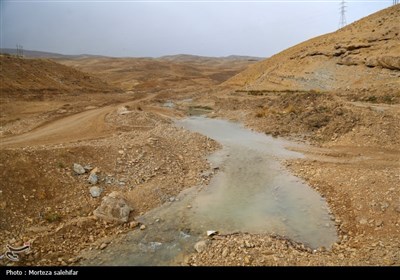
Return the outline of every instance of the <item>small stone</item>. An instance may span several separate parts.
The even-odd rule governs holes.
[[[175,201],[175,197],[170,197],[169,200],[170,202],[174,202]]]
[[[399,213],[400,213],[400,206],[399,204],[396,208],[395,206],[395,211]]]
[[[379,220],[375,221],[375,226],[377,227],[381,227],[383,225],[383,221],[382,220]]]
[[[73,169],[75,173],[80,175],[85,173],[86,171],[80,164],[74,163],[73,165]]]
[[[222,252],[222,257],[227,257],[229,253],[229,249],[228,248],[224,248]]]
[[[363,218],[361,218],[359,222],[360,224],[364,225],[368,223],[367,219]]]
[[[142,230],[146,229],[146,227],[143,223],[140,227],[140,230]]]
[[[90,165],[86,165],[85,167],[84,165],[84,169],[88,172],[92,170],[93,169]]]
[[[96,174],[98,171],[98,167],[94,167],[96,168],[91,169],[90,174]],[[86,169],[86,168],[85,167],[85,169]]]
[[[90,175],[88,179],[89,183],[93,184],[97,184],[98,180],[98,176],[94,173],[90,174]]]
[[[102,189],[98,188],[100,187],[94,186],[89,189],[90,193],[93,198],[96,198],[100,196],[102,192]]]
[[[248,248],[252,248],[255,246],[248,241],[246,239],[244,242],[244,247]]]
[[[106,243],[102,243],[100,247],[100,250],[102,250],[106,248],[107,246],[107,244]]]
[[[244,259],[245,264],[247,265],[251,264],[251,257],[249,256],[245,256]]]
[[[129,227],[132,228],[134,228],[138,226],[138,222],[136,221],[132,221],[129,223]]]
[[[209,230],[206,232],[207,236],[211,236],[219,234],[218,233],[218,231],[213,230]]]
[[[207,245],[206,241],[203,240],[198,242],[194,245],[195,250],[199,253],[203,252],[206,249]]]
[[[124,152],[123,150],[119,150],[118,152],[121,156],[122,154],[123,156]]]

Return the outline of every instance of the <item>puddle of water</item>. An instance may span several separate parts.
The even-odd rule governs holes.
[[[283,147],[290,143],[248,130],[239,125],[222,120],[192,117],[181,121],[176,121],[178,125],[205,135],[223,144],[224,148],[209,157],[212,167],[219,167],[220,171],[212,179],[209,186],[196,186],[181,193],[176,202],[168,202],[162,206],[147,213],[138,220],[147,225],[147,229],[143,231],[136,230],[115,241],[96,256],[92,255],[82,264],[89,265],[166,265],[177,264],[183,260],[184,255],[193,251],[193,244],[204,237],[207,230],[216,230],[223,234],[237,231],[255,233],[273,233],[285,236],[314,248],[322,246],[329,247],[337,240],[336,230],[330,216],[325,200],[316,192],[280,166],[278,158],[301,157],[301,154],[287,150]]]
[[[163,103],[163,107],[171,108],[175,108],[175,106],[176,106],[174,102],[170,101],[166,101],[168,102]]]
[[[326,202],[320,195],[286,170],[282,168],[277,158],[300,157],[301,155],[283,148],[290,143],[247,130],[239,125],[221,120],[193,117],[179,122],[184,127],[212,138],[224,145],[224,149],[210,158],[211,162],[221,166],[221,172],[211,181],[210,186],[198,195],[193,203],[192,221],[199,227],[205,230],[212,228],[224,232],[232,232],[237,231],[257,233],[267,232],[286,236],[296,241],[302,242],[313,248],[323,246],[328,247],[335,242],[337,237],[335,228],[328,211]]]

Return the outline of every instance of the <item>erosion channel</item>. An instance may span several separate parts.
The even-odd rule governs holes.
[[[236,232],[267,233],[280,235],[302,243],[312,248],[317,248],[321,246],[330,247],[337,239],[336,230],[331,218],[326,202],[321,196],[298,178],[292,175],[281,165],[280,161],[287,158],[302,157],[302,155],[284,148],[295,143],[293,143],[248,130],[240,125],[226,121],[196,116],[176,121],[176,125],[207,136],[222,144],[223,148],[209,157],[212,170],[217,171],[208,186],[195,186],[181,193],[178,197],[136,219],[147,226],[145,230],[135,230],[115,240],[105,250],[84,252],[84,265],[177,265],[182,263],[185,255],[194,252],[194,243],[207,239],[206,231],[213,230],[223,234]]]

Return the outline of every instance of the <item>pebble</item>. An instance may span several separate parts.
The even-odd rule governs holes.
[[[143,223],[140,227],[140,230],[142,230],[146,229],[146,227]]]
[[[99,197],[101,195],[102,191],[102,189],[98,188],[100,187],[94,186],[90,188],[89,191],[92,197],[95,198]]]
[[[90,174],[90,175],[88,179],[89,183],[93,184],[97,184],[98,180],[98,176],[94,173]]]
[[[100,246],[100,250],[102,250],[106,248],[107,246],[107,244],[106,243],[102,243]]]
[[[381,227],[383,225],[383,221],[382,220],[379,220],[375,221],[375,226],[377,227]]]
[[[138,226],[138,222],[134,221],[132,221],[129,223],[129,227],[132,228],[134,228]]]
[[[80,175],[85,173],[86,171],[80,164],[74,163],[73,165],[73,169],[75,173]]]
[[[244,259],[245,264],[249,265],[250,263],[251,265],[251,257],[249,256],[245,256]]]
[[[194,245],[195,250],[199,253],[203,252],[206,249],[207,245],[206,241],[203,240],[198,242]]]
[[[222,257],[227,257],[229,253],[229,249],[228,248],[224,248],[222,252]]]

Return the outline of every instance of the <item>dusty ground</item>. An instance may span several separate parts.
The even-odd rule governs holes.
[[[77,261],[75,257],[79,251],[95,244],[100,238],[124,232],[137,226],[134,217],[167,201],[185,188],[192,186],[204,180],[199,174],[209,166],[203,157],[215,149],[216,143],[205,137],[176,128],[169,119],[154,113],[141,111],[135,109],[123,114],[117,113],[130,107],[134,108],[136,101],[122,106],[108,106],[87,111],[51,122],[27,133],[2,140],[1,145],[2,149],[0,162],[2,180],[1,193],[1,214],[2,248],[9,243],[17,245],[23,242],[32,243],[33,252],[21,264],[68,264]],[[97,185],[104,190],[101,197],[113,191],[118,191],[124,194],[128,202],[134,209],[127,224],[122,225],[104,222],[93,217],[92,212],[100,204],[101,198],[92,198],[89,191],[88,175],[76,175],[72,169],[73,162],[98,168],[100,181]]]
[[[8,244],[19,245],[30,241],[32,252],[23,256],[19,265],[60,265],[79,263],[79,252],[88,248],[105,248],[117,234],[140,229],[135,217],[167,201],[186,188],[210,180],[199,175],[209,167],[204,157],[218,148],[218,144],[203,136],[174,127],[170,117],[182,117],[198,109],[208,111],[210,117],[218,117],[241,122],[252,129],[279,137],[286,137],[306,144],[299,150],[307,156],[303,159],[284,162],[287,168],[305,180],[326,199],[334,216],[340,240],[330,248],[320,248],[314,251],[283,237],[242,233],[213,237],[203,252],[187,256],[184,265],[400,265],[400,94],[398,90],[398,70],[386,68],[389,64],[370,66],[380,73],[380,80],[368,89],[370,80],[364,84],[366,88],[323,90],[296,87],[289,83],[282,85],[294,87],[289,91],[283,87],[259,89],[264,79],[247,88],[229,88],[237,82],[245,80],[241,74],[221,87],[215,86],[244,67],[243,61],[232,65],[233,72],[228,73],[229,65],[219,63],[210,72],[203,62],[178,61],[171,64],[174,68],[162,68],[166,73],[151,72],[154,62],[146,62],[143,76],[137,68],[134,74],[141,84],[128,83],[133,60],[124,61],[116,60],[115,68],[105,72],[100,59],[62,62],[104,77],[108,84],[89,75],[52,62],[3,58],[2,63],[25,65],[12,71],[2,72],[0,164],[0,251]],[[113,191],[121,192],[133,209],[127,223],[119,224],[101,220],[92,215],[103,197]],[[378,34],[384,39],[372,41],[358,53],[346,54],[363,60],[365,48],[378,55],[380,42],[387,42],[392,56],[397,56],[395,29],[385,29],[385,16],[391,22],[400,10],[396,8],[368,19],[369,23],[382,20]],[[88,174],[76,175],[72,169],[74,163],[98,168],[99,186],[104,190],[100,198],[92,198],[89,192]],[[24,82],[22,70],[30,72],[32,67],[40,68],[35,77]],[[314,54],[304,51],[308,55],[290,60],[330,57],[324,54]],[[353,34],[362,26],[358,23],[340,32]],[[330,37],[323,37],[321,46],[329,48]],[[171,72],[180,73],[176,79],[169,79]],[[11,265],[16,263],[2,259],[0,264]],[[253,73],[262,63],[245,73]],[[333,64],[337,64],[339,58],[334,55]],[[48,71],[53,73],[50,83]],[[356,67],[367,67],[364,62]]]
[[[88,248],[99,248],[112,242],[112,236],[139,228],[133,217],[155,207],[175,196],[183,189],[205,180],[199,174],[209,166],[203,158],[218,146],[204,137],[174,127],[168,116],[183,116],[193,104],[211,107],[215,110],[210,115],[244,122],[253,129],[312,143],[318,147],[301,148],[307,159],[285,162],[288,168],[303,178],[326,198],[336,219],[340,240],[331,250],[319,249],[318,253],[280,237],[261,235],[241,234],[215,238],[204,252],[188,257],[185,264],[200,265],[399,265],[400,205],[399,196],[400,154],[398,134],[399,116],[398,104],[387,105],[354,103],[344,100],[338,107],[339,97],[323,98],[311,95],[314,103],[328,108],[310,115],[315,117],[308,123],[307,109],[303,103],[309,93],[289,93],[278,96],[239,96],[234,92],[223,97],[211,95],[195,99],[192,105],[177,101],[175,109],[162,107],[162,100],[170,100],[169,96],[145,96],[132,101],[121,100],[120,104],[101,106],[50,121],[25,134],[4,137],[1,143],[1,199],[3,246],[7,243],[16,245],[30,240],[34,252],[24,258],[22,264],[73,264],[79,261],[79,251]],[[100,202],[100,198],[92,198],[89,193],[88,175],[75,175],[71,168],[75,162],[99,168],[100,185],[104,190],[103,196],[115,190],[123,192],[134,209],[128,223],[121,225],[100,220],[91,215]],[[257,103],[270,105],[277,112],[258,115]],[[291,101],[297,111],[278,113],[287,107],[287,99]],[[339,114],[329,108],[338,108],[344,112]],[[237,108],[238,98],[242,98],[241,108]],[[330,119],[315,127],[321,118],[325,120]]]

